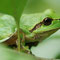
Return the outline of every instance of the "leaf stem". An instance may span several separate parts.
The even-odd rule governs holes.
[[[17,42],[18,50],[20,53],[20,30],[19,23],[17,23],[17,33],[18,37]]]

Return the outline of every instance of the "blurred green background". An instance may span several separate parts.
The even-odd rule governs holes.
[[[28,0],[28,2],[25,8],[24,13],[33,13],[42,12],[47,9],[53,9],[59,16],[60,14],[60,0]]]

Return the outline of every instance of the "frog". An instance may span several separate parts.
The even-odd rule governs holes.
[[[58,30],[60,29],[60,19],[58,15],[57,17],[57,15],[52,9],[48,9],[42,13],[26,14],[23,14],[20,21],[20,27],[24,33],[25,34],[24,36],[25,44],[26,42],[29,46],[33,45],[43,42],[43,40],[44,40],[50,36]],[[34,43],[35,41],[35,44]],[[30,45],[29,44],[30,42]]]
[[[22,45],[25,45],[26,43],[30,43],[30,42],[41,42],[47,38],[58,30],[60,29],[60,19],[59,16],[57,16],[57,14],[52,9],[47,9],[47,10],[45,10],[44,12],[41,13],[32,13],[32,14],[22,14],[21,19],[20,19],[20,37],[21,37],[21,43]],[[14,26],[14,28],[13,28],[14,31],[10,34],[8,36],[10,37],[7,39],[4,38],[5,40],[2,39],[4,41],[4,43],[8,44],[8,45],[12,45],[12,44],[16,43],[16,40],[17,40],[17,33],[16,30],[18,30],[16,29],[16,24],[14,22],[12,26]],[[12,22],[12,19],[11,19],[11,22]],[[9,25],[11,25],[11,23]],[[1,36],[3,36],[2,34]],[[9,23],[9,20],[8,20]],[[12,31],[12,28],[11,28]],[[15,30],[14,29],[15,29]],[[9,32],[10,33],[10,32]]]
[[[60,21],[59,16],[57,16],[55,12],[51,9],[48,9],[42,13],[26,14],[22,15],[20,22],[20,27],[23,31],[25,34],[25,39],[26,43],[38,41],[42,42],[43,40],[47,38],[58,30],[60,29]]]

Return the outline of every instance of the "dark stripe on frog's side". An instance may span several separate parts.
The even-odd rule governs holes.
[[[32,34],[32,32],[40,27],[41,27],[41,26],[43,22],[41,22],[37,24],[30,30],[29,30]]]

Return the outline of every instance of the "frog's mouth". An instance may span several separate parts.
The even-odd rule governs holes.
[[[35,36],[31,38],[26,37],[27,38],[26,40],[27,40],[26,45],[28,45],[30,49],[32,46],[37,46],[39,42],[41,43],[42,41],[45,40],[46,38],[49,37],[51,34],[55,33],[59,28],[56,29],[50,30],[49,31],[46,31],[41,33],[36,33]],[[27,39],[28,39],[28,40]]]

